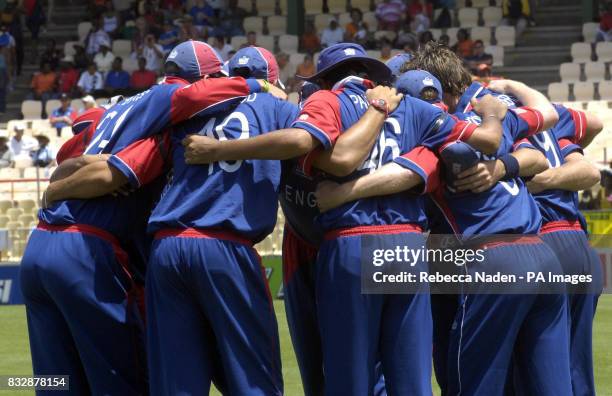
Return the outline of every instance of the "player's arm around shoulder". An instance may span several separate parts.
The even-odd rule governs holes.
[[[551,167],[542,172],[535,175],[527,184],[529,191],[535,194],[546,190],[557,189],[578,192],[592,187],[600,182],[601,175],[598,169],[584,157],[582,153],[578,151],[574,151],[565,156],[563,165],[555,168]]]
[[[474,110],[482,119],[482,123],[476,127],[468,125],[462,127],[468,131],[465,137],[459,139],[464,141],[474,148],[486,154],[492,154],[497,152],[501,142],[503,131],[502,121],[506,115],[508,110],[505,104],[491,95],[487,95],[480,99],[472,99],[471,103]],[[467,123],[463,120],[462,123]]]

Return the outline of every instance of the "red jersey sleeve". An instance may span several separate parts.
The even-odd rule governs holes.
[[[329,149],[335,142],[341,133],[342,127],[340,107],[339,101],[336,95],[330,91],[317,91],[308,98],[296,120],[293,122],[292,127],[303,129],[310,133],[322,144],[325,149]]]

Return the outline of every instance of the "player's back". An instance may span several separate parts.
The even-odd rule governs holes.
[[[228,230],[256,242],[262,239],[274,229],[278,205],[277,197],[281,171],[280,161],[264,160],[222,161],[204,165],[186,165],[184,157],[184,149],[181,143],[182,139],[195,131],[204,135],[222,140],[229,139],[244,139],[288,127],[297,115],[298,108],[291,103],[277,99],[269,94],[260,93],[250,95],[231,111],[207,118],[187,121],[175,127],[172,136],[174,149],[172,177],[165,188],[161,198],[150,218],[149,231],[153,232],[167,228],[211,228]]]

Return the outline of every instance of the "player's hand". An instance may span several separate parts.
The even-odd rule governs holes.
[[[491,95],[486,95],[479,100],[472,97],[471,104],[475,112],[482,117],[493,116],[500,120],[504,118],[508,110],[507,105],[500,100],[496,98]]]
[[[548,175],[547,177],[548,172],[546,171],[535,175],[531,180],[526,183],[527,188],[530,193],[535,194],[539,193],[548,189],[547,185],[549,181]]]
[[[454,187],[459,191],[466,191],[470,190],[474,193],[478,193],[486,191],[493,187],[505,174],[506,171],[503,162],[496,160],[489,161],[483,161],[468,169],[458,174],[457,178],[454,183]]]
[[[270,83],[267,84],[268,88],[268,93],[282,100],[287,100],[288,96],[285,91],[284,91],[280,88],[275,86]],[[263,80],[257,80],[263,88],[264,84]]]
[[[397,107],[403,98],[403,94],[397,92],[395,88],[379,85],[374,88],[366,90],[366,97],[369,102],[376,99],[381,99],[385,100],[389,107],[389,113],[393,112]]]
[[[329,181],[321,181],[317,186],[315,193],[315,195],[320,212],[325,212],[332,209],[337,207],[345,203],[344,199],[345,195],[341,193],[341,185],[337,183]]]
[[[513,82],[512,80],[502,79],[498,80],[494,80],[490,81],[487,87],[488,89],[499,93],[506,94],[510,93],[510,88]]]
[[[208,164],[217,161],[216,156],[218,150],[219,142],[218,140],[200,135],[194,134],[188,136],[183,139],[182,143],[185,149],[185,159],[186,163],[192,165],[201,164]]]

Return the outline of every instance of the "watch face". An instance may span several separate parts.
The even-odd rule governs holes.
[[[383,99],[377,99],[376,102],[376,104],[380,106],[384,106],[386,105],[386,101]]]

